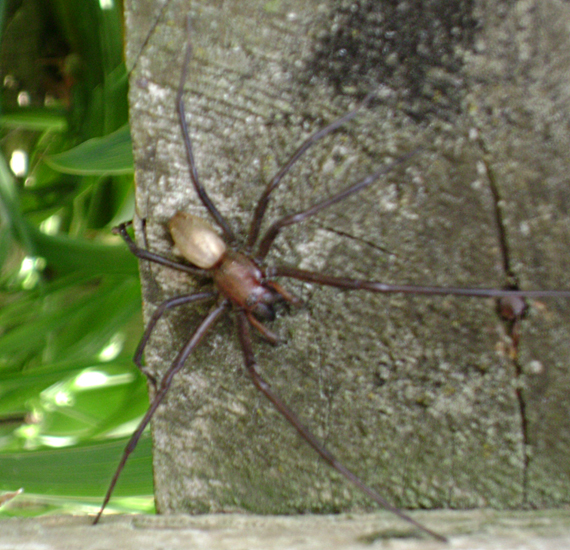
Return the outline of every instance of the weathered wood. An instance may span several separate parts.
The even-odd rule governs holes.
[[[149,0],[127,1],[127,62],[133,67],[130,97],[139,216],[145,218],[149,248],[170,254],[166,222],[179,209],[206,216],[191,187],[174,102],[183,57],[186,13],[192,13],[194,56],[186,86],[186,106],[200,176],[210,195],[235,229],[243,236],[262,187],[308,134],[348,111],[358,94],[382,83],[382,99],[345,128],[314,147],[276,191],[266,221],[306,206],[419,145],[424,149],[417,156],[371,188],[281,236],[267,259],[338,274],[399,283],[499,287],[510,282],[504,260],[523,288],[570,288],[570,195],[566,163],[569,146],[570,4],[554,0],[522,2],[435,2],[432,12],[422,11],[423,2],[400,2],[400,12],[382,12],[382,2],[355,2],[355,20],[346,3],[291,1],[194,2],[172,0],[163,7]],[[523,325],[518,360],[511,359],[506,329],[489,300],[374,296],[292,283],[286,285],[304,299],[305,306],[279,318],[273,327],[286,342],[275,349],[261,341],[255,343],[260,366],[274,387],[339,458],[394,503],[404,507],[557,505],[570,502],[569,421],[570,302],[562,300],[533,301]],[[246,511],[281,513],[361,509],[371,503],[329,470],[257,394],[243,371],[233,324],[228,319],[189,362],[154,421],[156,497],[159,511]],[[164,370],[207,307],[177,312],[160,326],[147,353],[147,362],[156,373]],[[187,276],[156,266],[141,267],[147,315],[162,300],[193,287]],[[333,37],[335,24],[344,26],[356,49],[342,51],[342,40]],[[375,46],[386,45],[388,14],[393,18],[395,46],[385,52]],[[371,68],[360,80],[350,70],[358,60],[371,60]],[[365,12],[374,4],[381,12]]]
[[[327,548],[334,550],[361,550],[386,545],[403,550],[427,550],[444,548],[441,543],[414,535],[408,527],[386,512],[379,512],[372,514],[359,514],[324,516],[289,516],[267,517],[238,514],[222,514],[193,517],[179,515],[163,516],[109,516],[95,530],[86,517],[50,516],[31,518],[0,518],[3,543],[9,548],[32,550],[37,548],[39,540],[45,550],[78,547],[88,550],[118,547],[127,550],[144,548],[150,550],[168,548],[174,550],[191,548],[198,550],[254,549],[267,550],[309,550]],[[539,548],[546,550],[558,550],[570,547],[569,522],[568,513],[561,510],[522,512],[497,512],[490,510],[452,511],[415,511],[414,517],[433,526],[450,537],[454,549],[465,550],[533,550]]]

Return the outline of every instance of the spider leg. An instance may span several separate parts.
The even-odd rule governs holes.
[[[296,306],[302,305],[302,300],[288,291],[275,281],[265,281],[265,285],[271,288],[276,292],[286,301]]]
[[[113,229],[113,233],[120,235],[123,239],[129,248],[130,252],[140,259],[144,259],[156,263],[181,271],[188,273],[195,276],[205,276],[207,272],[201,269],[183,264],[146,250],[137,246],[127,231],[127,223],[123,223]]]
[[[255,329],[259,331],[262,336],[270,343],[273,345],[279,344],[279,339],[276,334],[263,325],[251,312],[246,311],[246,316],[249,322]]]
[[[392,505],[375,491],[369,487],[334,457],[301,422],[294,412],[272,391],[270,386],[259,373],[253,352],[251,338],[246,316],[243,311],[236,311],[237,318],[238,334],[244,357],[245,364],[255,386],[260,391],[297,431],[301,436],[320,456],[327,463],[378,504],[414,526],[441,541],[446,542],[446,538],[432,531],[419,523]]]
[[[455,295],[473,297],[486,297],[491,298],[514,297],[539,298],[557,297],[570,298],[570,290],[506,290],[487,288],[469,288],[402,285],[395,285],[360,279],[332,276],[282,265],[266,268],[266,277],[288,277],[303,281],[350,290],[364,290],[379,293],[391,293],[437,295]]]
[[[315,142],[333,132],[356,116],[362,107],[366,105],[374,95],[374,91],[365,97],[354,109],[317,132],[308,137],[293,154],[287,162],[271,180],[259,200],[256,207],[249,231],[246,250],[251,251],[257,240],[264,215],[269,202],[270,195],[279,184],[282,179],[290,170],[295,163]]]
[[[206,334],[215,324],[226,310],[229,304],[228,300],[224,300],[221,304],[218,305],[208,313],[177,355],[174,361],[162,378],[157,392],[150,406],[136,430],[131,437],[124,451],[121,459],[110,484],[101,507],[93,522],[93,525],[97,524],[105,508],[109,501],[119,477],[130,455],[134,450],[144,430],[149,423],[156,410],[163,400],[171,385],[174,376],[183,366],[189,356],[201,342]]]
[[[224,218],[209,197],[205,189],[200,182],[194,157],[192,145],[186,120],[186,116],[183,96],[184,90],[184,84],[187,78],[189,62],[192,55],[191,29],[190,16],[188,16],[187,23],[187,34],[188,36],[185,57],[181,74],[176,101],[177,108],[184,141],[189,168],[190,177],[196,191],[202,202],[223,232],[227,240],[233,244],[236,240],[235,235]]]
[[[326,208],[343,200],[351,195],[360,191],[365,188],[396,167],[406,161],[416,153],[418,149],[413,150],[413,151],[402,156],[386,166],[379,169],[358,182],[327,199],[320,202],[305,210],[283,217],[272,224],[263,237],[258,248],[256,259],[260,261],[264,259],[269,251],[275,239],[282,228],[291,225],[301,222]]]
[[[143,335],[138,345],[133,358],[134,363],[152,384],[156,389],[156,378],[146,370],[142,363],[142,358],[144,350],[156,325],[159,320],[167,310],[185,304],[208,300],[216,296],[215,292],[203,292],[178,296],[168,299],[161,303],[153,313],[146,327]]]

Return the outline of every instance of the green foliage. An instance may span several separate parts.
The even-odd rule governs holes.
[[[122,53],[122,5],[115,3],[102,10],[100,1],[16,0],[0,7],[3,24],[0,54],[5,78],[0,107],[0,494],[22,488],[25,492],[0,510],[4,514],[25,514],[98,508],[130,433],[148,406],[145,381],[132,362],[132,356],[141,333],[140,292],[136,260],[110,228],[134,215],[133,163],[127,117],[127,76]],[[115,508],[138,511],[152,508],[151,450],[149,437],[144,437],[117,486]],[[17,150],[25,154],[28,166],[18,171],[15,164]]]
[[[132,173],[133,167],[132,149],[129,128],[126,123],[118,130],[101,138],[94,138],[85,142],[70,150],[48,157],[47,162],[49,166],[63,173],[83,175],[115,175]]]

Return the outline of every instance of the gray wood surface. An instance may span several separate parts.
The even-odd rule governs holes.
[[[179,515],[165,516],[107,516],[101,525],[93,527],[86,517],[57,516],[36,518],[0,518],[1,539],[5,548],[24,550],[36,550],[40,544],[42,549],[81,548],[87,550],[105,550],[118,547],[125,550],[183,549],[232,550],[309,550],[326,548],[332,550],[355,550],[381,548],[404,550],[435,550],[450,547],[461,550],[565,550],[570,548],[569,523],[568,513],[554,510],[536,512],[496,512],[488,510],[469,511],[428,511],[416,512],[414,517],[429,523],[450,537],[450,545],[417,536],[386,512],[329,516],[261,516],[237,514],[217,514],[193,517]]]
[[[392,12],[382,2],[280,1],[203,2],[126,0],[127,63],[132,67],[130,102],[136,167],[138,215],[145,218],[148,248],[171,255],[165,223],[179,209],[208,217],[191,187],[174,104],[184,48],[186,13],[192,13],[194,57],[184,90],[200,178],[229,223],[243,236],[261,189],[305,137],[350,109],[358,95],[380,85],[381,100],[336,134],[316,145],[289,175],[273,198],[266,221],[305,207],[419,145],[423,151],[369,189],[309,221],[282,232],[267,263],[284,262],[329,273],[398,283],[500,287],[515,279],[522,289],[570,288],[568,151],[570,112],[570,4],[561,0],[434,2],[432,11],[417,1],[403,2]],[[285,342],[276,348],[254,338],[259,365],[276,390],[340,459],[393,503],[405,507],[510,507],[562,505],[570,502],[569,422],[570,303],[566,300],[532,300],[522,330],[518,357],[514,358],[506,329],[491,300],[376,296],[284,281],[305,303],[302,308],[283,311],[272,327]],[[157,508],[163,512],[250,511],[260,513],[328,512],[371,508],[370,502],[328,469],[254,389],[244,371],[233,324],[229,318],[221,322],[180,375],[153,425]],[[163,372],[208,307],[174,312],[160,325],[146,353],[151,370]],[[187,276],[155,265],[142,265],[146,315],[165,298],[197,288]]]

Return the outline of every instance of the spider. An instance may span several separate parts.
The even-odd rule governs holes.
[[[184,366],[188,358],[220,319],[231,310],[234,315],[245,367],[254,385],[286,419],[322,459],[375,502],[426,533],[442,541],[446,539],[418,522],[392,505],[342,464],[304,425],[292,409],[285,404],[260,374],[252,346],[252,329],[271,344],[279,344],[279,338],[266,325],[275,319],[275,305],[281,301],[297,306],[301,305],[301,301],[274,279],[281,277],[348,290],[361,290],[369,292],[508,298],[570,296],[570,291],[528,291],[399,285],[390,285],[368,280],[334,276],[282,265],[266,267],[264,261],[281,229],[301,222],[373,184],[389,171],[411,158],[417,151],[412,151],[326,199],[320,201],[308,208],[277,220],[261,235],[261,227],[271,195],[292,167],[312,145],[355,117],[371,101],[371,93],[356,108],[306,139],[269,183],[257,204],[244,247],[239,249],[236,236],[224,217],[212,201],[199,179],[186,119],[183,93],[192,51],[192,44],[189,36],[179,84],[176,103],[193,187],[207,211],[223,234],[223,239],[207,221],[190,214],[179,212],[170,220],[169,229],[177,249],[188,263],[182,263],[138,247],[128,234],[126,223],[115,229],[137,257],[201,278],[213,279],[214,289],[171,297],[163,302],[152,315],[134,357],[135,363],[147,376],[155,389],[154,397],[148,410],[127,445],[94,523],[99,521],[125,464],[155,412],[166,396],[174,377]],[[143,352],[157,324],[165,312],[179,306],[209,301],[213,305],[181,349],[170,366],[159,380],[146,371],[142,363]]]

